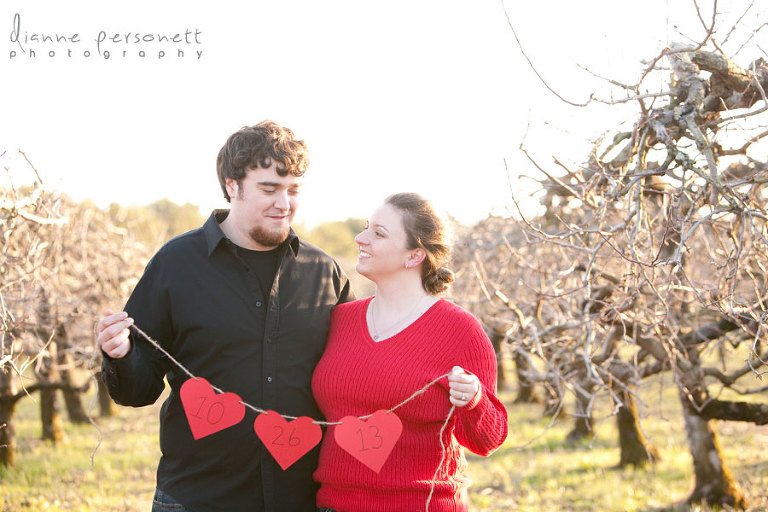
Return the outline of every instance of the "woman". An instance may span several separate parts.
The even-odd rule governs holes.
[[[364,231],[354,238],[360,249],[356,270],[376,284],[375,296],[334,307],[326,350],[314,373],[312,385],[317,402],[329,422],[336,422],[345,416],[364,417],[379,410],[389,410],[405,401],[394,412],[402,423],[402,433],[378,473],[339,446],[332,425],[323,439],[318,468],[313,477],[322,485],[317,498],[318,511],[409,511],[422,510],[437,511],[464,511],[468,509],[466,463],[461,445],[480,455],[488,455],[502,444],[507,435],[507,412],[495,394],[497,361],[489,340],[478,321],[469,312],[437,296],[453,281],[453,273],[444,267],[450,254],[444,227],[428,201],[413,193],[391,195],[372,215]]]

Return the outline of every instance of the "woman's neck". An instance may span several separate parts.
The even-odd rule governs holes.
[[[424,289],[419,275],[405,275],[395,278],[376,281],[376,301],[379,302],[379,307],[392,311],[396,311],[402,309],[408,309],[408,306],[423,298],[428,295]]]
[[[376,342],[390,338],[406,328],[428,310],[439,299],[426,293],[419,280],[418,286],[396,286],[386,282],[384,287],[378,282],[376,294],[368,306],[367,317],[369,334]]]

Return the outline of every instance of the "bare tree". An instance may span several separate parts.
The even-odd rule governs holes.
[[[115,225],[108,214],[89,204],[77,204],[60,194],[46,191],[32,164],[27,161],[29,173],[34,175],[33,185],[16,188],[12,182],[0,189],[0,267],[2,271],[0,287],[0,423],[7,426],[0,430],[0,464],[11,465],[14,460],[13,420],[17,402],[35,391],[41,392],[42,438],[57,441],[62,435],[58,398],[59,390],[63,393],[70,421],[82,422],[91,420],[80,397],[94,380],[92,374],[98,370],[101,355],[94,343],[92,332],[94,319],[107,307],[122,304],[149,256],[149,249],[131,239],[126,230]]]
[[[518,220],[490,218],[464,235],[457,244],[456,259],[462,278],[453,293],[493,328],[505,330],[511,351],[532,361],[526,368],[526,380],[541,383],[552,397],[574,396],[575,433],[589,429],[596,401],[607,401],[616,415],[620,432],[621,464],[640,464],[659,455],[643,436],[636,387],[645,377],[670,371],[681,402],[695,480],[689,501],[743,507],[747,505],[720,450],[715,420],[768,424],[767,387],[762,381],[768,359],[764,326],[767,313],[768,219],[768,165],[760,143],[768,134],[768,63],[762,58],[741,66],[729,59],[714,34],[714,16],[700,44],[673,44],[650,62],[635,85],[620,85],[624,98],[601,103],[612,105],[636,104],[637,108],[633,128],[596,142],[584,165],[570,168],[555,157],[553,170],[530,157],[531,164],[544,175],[541,198],[546,212],[532,219],[520,211]],[[649,76],[664,72],[669,79],[666,88],[655,93],[641,93]],[[594,94],[589,103],[602,102]]]

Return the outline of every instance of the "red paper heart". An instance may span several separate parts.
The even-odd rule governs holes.
[[[194,439],[197,440],[239,423],[245,416],[245,407],[241,402],[241,398],[234,393],[224,393],[216,394],[208,381],[198,376],[197,380],[192,377],[183,384],[180,390],[180,396]]]
[[[341,424],[336,426],[334,432],[335,439],[339,446],[377,473],[378,473],[390,454],[402,431],[402,423],[394,413],[383,410],[378,410],[371,417],[364,421],[351,415],[341,419]]]
[[[290,422],[286,421],[279,413],[271,410],[257,416],[254,425],[254,430],[265,446],[281,467],[285,470],[318,444],[323,436],[320,426],[314,423],[311,417],[300,417]]]

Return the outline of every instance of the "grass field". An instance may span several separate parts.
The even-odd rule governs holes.
[[[551,424],[538,407],[511,405],[512,392],[503,393],[510,417],[510,434],[504,446],[487,459],[468,454],[472,479],[471,498],[473,511],[681,511],[686,509],[676,505],[686,498],[692,484],[692,468],[674,391],[659,392],[658,388],[647,390],[645,431],[651,441],[661,449],[662,460],[652,469],[612,469],[619,458],[614,419],[609,417],[599,423],[594,437],[577,446],[566,446],[564,439],[570,429],[570,420]],[[99,431],[92,426],[65,424],[67,440],[55,446],[41,441],[37,404],[30,398],[20,403],[17,425],[17,466],[12,469],[0,469],[0,502],[3,512],[36,511],[100,512],[104,511],[145,512],[149,510],[154,486],[154,474],[159,452],[157,444],[157,415],[159,404],[141,409],[121,408],[119,417],[100,420]],[[751,511],[768,511],[768,428],[736,423],[722,423],[718,426],[727,462],[748,498]],[[693,511],[711,511],[709,507],[694,507]],[[91,465],[91,459],[101,436],[102,440]]]

